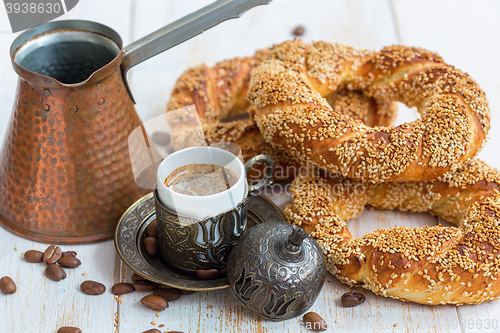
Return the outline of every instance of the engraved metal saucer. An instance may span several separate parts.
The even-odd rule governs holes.
[[[153,193],[150,193],[137,201],[124,213],[118,223],[115,235],[115,246],[118,253],[123,262],[129,266],[134,272],[147,279],[157,283],[167,285],[179,289],[195,291],[212,290],[221,289],[229,287],[229,283],[227,277],[223,277],[211,280],[200,280],[195,277],[181,272],[172,267],[159,256],[151,256],[146,253],[143,245],[143,241],[146,236],[145,231],[148,225],[156,219],[155,204]],[[257,195],[251,200],[248,210],[248,228],[267,221],[285,221],[285,217],[279,208],[267,198],[261,195]]]

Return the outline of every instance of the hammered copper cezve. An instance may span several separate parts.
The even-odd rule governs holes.
[[[142,124],[135,110],[124,74],[133,66],[194,36],[227,19],[238,17],[248,9],[272,0],[219,0],[123,48],[120,36],[110,28],[97,23],[77,20],[52,22],[33,28],[20,35],[12,45],[10,53],[13,66],[19,78],[13,113],[0,155],[0,224],[14,233],[36,241],[60,243],[86,243],[112,238],[119,216],[147,191],[136,185],[130,164],[129,152],[140,148],[128,147],[128,135]]]
[[[72,58],[55,57],[41,65],[29,59],[29,52],[20,59],[19,54],[28,45],[24,42],[34,34],[31,30],[19,37],[14,43],[11,50],[14,69],[20,75],[13,113],[0,157],[0,222],[8,229],[24,237],[38,241],[61,243],[84,243],[106,239],[113,236],[116,223],[123,212],[146,192],[135,184],[130,164],[127,142],[129,133],[141,124],[124,84],[119,65],[123,56],[120,37],[110,29],[100,25],[84,23],[88,35],[99,32],[110,36],[115,44],[115,54],[110,53],[107,59],[89,59],[71,54]],[[56,35],[55,28],[65,34],[74,34],[83,24],[77,21],[70,21],[61,26],[60,22],[47,24],[52,31],[52,37]],[[95,71],[103,61],[105,66],[99,69],[84,83],[70,84],[81,81],[79,76],[87,74],[83,70]],[[57,51],[70,53],[62,46],[53,46]]]

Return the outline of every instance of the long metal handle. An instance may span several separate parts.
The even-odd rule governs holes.
[[[269,4],[272,0],[218,0],[213,3],[170,24],[136,41],[124,48],[124,57],[121,66],[125,84],[132,100],[134,100],[129,87],[126,77],[128,70],[132,67],[187,40],[196,36],[222,22],[227,20],[240,17],[243,13],[252,8],[259,5]]]

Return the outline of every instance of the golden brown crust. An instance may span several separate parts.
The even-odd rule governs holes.
[[[301,165],[319,166],[351,178],[375,182],[433,180],[451,170],[453,166],[474,157],[486,136],[489,128],[489,110],[485,94],[468,75],[443,62],[437,54],[418,48],[399,46],[387,47],[376,53],[328,43],[315,43],[308,45],[296,40],[277,45],[270,49],[262,61],[254,70],[250,84],[248,97],[252,105],[251,111],[261,132],[267,142],[284,150]],[[367,96],[377,99],[381,103],[399,101],[418,108],[422,116],[420,120],[394,127],[380,127],[370,128],[346,115],[332,110],[323,97],[343,87],[362,90]]]
[[[325,179],[312,170],[297,177],[291,185],[292,204],[284,210],[289,222],[302,226],[310,232],[324,250],[329,271],[348,284],[361,286],[381,295],[424,304],[462,304],[481,303],[500,296],[500,194],[499,190],[500,172],[478,160],[470,160],[435,182],[363,183],[345,178]],[[380,209],[396,209],[415,212],[430,212],[457,225],[458,227],[429,226],[421,228],[398,227],[375,231],[357,239],[351,238],[345,221],[358,215],[365,205]],[[366,187],[364,191],[336,192],[332,190],[334,185],[347,182]]]
[[[278,180],[290,180],[294,178],[298,169],[296,161],[282,149],[269,145],[264,139],[252,120],[227,121],[234,117],[240,117],[246,115],[249,104],[246,98],[252,69],[256,67],[267,54],[269,49],[259,51],[252,57],[234,59],[221,62],[212,67],[202,65],[188,70],[178,79],[167,107],[167,112],[195,104],[205,134],[204,138],[200,135],[201,131],[197,130],[198,123],[196,119],[175,118],[171,120],[171,124],[176,130],[171,139],[172,145],[175,150],[198,145],[203,145],[207,142],[217,142],[222,141],[235,143],[241,148],[243,157],[245,161],[254,156],[263,153],[272,157],[275,161],[275,169],[274,178]],[[358,119],[368,126],[389,126],[394,121],[398,106],[393,102],[372,97],[368,97],[360,91],[354,91],[343,89],[334,92],[327,96],[328,103],[338,112],[347,114],[354,119]],[[258,178],[262,177],[261,166],[256,166],[257,170],[249,175],[250,179],[254,176]]]

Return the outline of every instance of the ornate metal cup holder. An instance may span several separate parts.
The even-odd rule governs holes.
[[[234,246],[247,229],[247,215],[248,203],[252,196],[247,193],[241,202],[234,208],[213,217],[208,217],[203,220],[188,216],[179,215],[172,211],[162,204],[159,198],[157,188],[153,193],[155,198],[156,216],[158,227],[158,240],[160,253],[163,260],[179,270],[189,274],[195,275],[198,269],[221,269],[225,267],[229,253]]]
[[[180,289],[197,291],[223,289],[229,286],[228,279],[224,277],[211,280],[201,280],[191,275],[177,270],[159,257],[149,256],[145,251],[143,244],[146,227],[156,219],[155,200],[152,192],[139,200],[135,203],[124,213],[119,222],[115,234],[115,246],[118,253],[123,262],[127,265],[136,273],[148,280]],[[251,198],[248,205],[247,220],[248,227],[268,221],[285,221],[285,217],[278,207],[264,196],[259,195]]]

